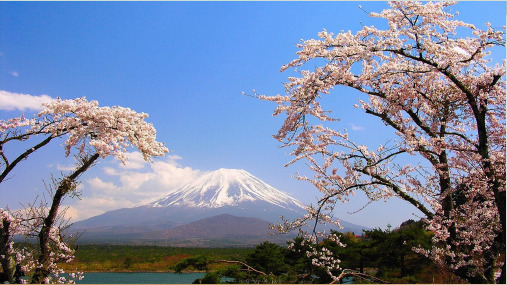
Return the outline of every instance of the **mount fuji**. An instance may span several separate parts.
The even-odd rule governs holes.
[[[276,189],[244,170],[230,169],[221,169],[204,174],[194,181],[148,203],[131,208],[125,208],[107,212],[72,225],[72,230],[85,231],[81,238],[82,242],[105,242],[154,243],[163,241],[168,244],[179,244],[177,240],[186,240],[186,245],[201,246],[209,245],[210,239],[214,239],[216,245],[218,239],[227,238],[226,244],[237,244],[237,240],[248,240],[247,244],[251,245],[268,239],[269,224],[279,222],[282,215],[286,220],[302,216],[306,212],[301,202]],[[344,222],[345,231],[361,232],[364,227]],[[213,232],[214,228],[221,233]]]
[[[228,169],[220,169],[215,171],[205,174],[192,183],[186,185],[169,194],[159,198],[154,201],[144,205],[144,207],[157,207],[184,206],[192,208],[200,208],[215,209],[228,206],[240,207],[245,204],[259,202],[264,202],[281,208],[285,210],[292,211],[299,213],[303,210],[303,206],[299,201],[276,189],[244,170]]]

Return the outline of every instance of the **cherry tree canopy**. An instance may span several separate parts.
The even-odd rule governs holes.
[[[146,122],[147,114],[143,113],[138,113],[130,109],[118,106],[112,107],[99,107],[97,101],[87,101],[85,97],[72,100],[65,100],[57,99],[43,105],[44,109],[38,114],[36,118],[28,119],[24,117],[15,118],[0,122],[0,132],[2,136],[0,142],[0,153],[2,157],[2,171],[0,182],[12,170],[14,166],[33,152],[45,145],[54,138],[69,135],[64,146],[68,156],[73,148],[77,149],[79,155],[90,147],[103,158],[112,155],[117,157],[124,163],[128,147],[136,147],[143,155],[145,159],[149,160],[151,156],[161,156],[169,151],[162,142],[156,142],[156,131],[152,124]],[[44,135],[45,139],[17,156],[11,161],[3,150],[7,143],[17,141],[24,141],[35,135]]]
[[[58,99],[43,105],[43,110],[33,120],[20,117],[0,122],[0,144],[1,166],[0,183],[5,179],[15,166],[55,138],[67,137],[64,146],[67,157],[73,149],[77,150],[77,166],[72,172],[60,179],[53,179],[54,188],[50,186],[51,201],[41,201],[40,206],[34,202],[23,209],[14,213],[0,208],[0,259],[5,279],[1,281],[14,282],[17,273],[16,264],[20,265],[25,274],[30,275],[30,283],[68,282],[81,277],[72,273],[69,279],[59,276],[63,272],[56,264],[60,262],[72,261],[74,252],[69,246],[61,225],[63,214],[59,209],[63,198],[70,195],[78,195],[75,191],[78,178],[101,157],[115,156],[123,162],[127,159],[127,148],[135,147],[143,154],[145,161],[154,156],[162,156],[169,151],[162,143],[156,141],[156,131],[152,124],[146,122],[147,114],[136,112],[128,108],[118,107],[98,107],[97,101],[87,101],[84,97],[73,100],[64,100]],[[15,234],[38,238],[39,251],[14,249],[12,239]],[[41,136],[45,138],[34,143],[21,153],[12,155],[5,153],[5,145],[16,142],[30,142]]]
[[[453,2],[424,3],[408,1],[389,2],[391,8],[369,16],[387,20],[388,28],[384,30],[366,26],[355,34],[349,31],[335,35],[325,30],[318,34],[319,38],[304,41],[299,45],[298,58],[282,67],[282,71],[295,67],[301,76],[291,77],[285,85],[288,95],[260,96],[258,98],[278,103],[273,115],[285,115],[285,121],[275,137],[291,150],[294,158],[290,163],[305,159],[314,173],[313,177],[299,176],[299,179],[311,182],[323,195],[316,206],[308,208],[308,215],[286,227],[297,226],[310,219],[339,224],[332,214],[337,201],[346,201],[357,191],[362,191],[373,201],[397,197],[410,203],[425,215],[428,227],[434,234],[434,248],[429,251],[419,250],[466,280],[474,282],[495,282],[494,274],[503,266],[501,279],[505,282],[505,260],[499,260],[505,250],[505,114],[506,100],[505,83],[506,61],[494,64],[489,58],[491,47],[505,45],[504,31],[496,31],[487,22],[485,31],[458,20],[447,11]],[[347,132],[338,130],[339,119],[321,105],[323,96],[340,96],[332,89],[336,86],[344,86],[358,91],[364,95],[354,107],[363,109],[366,114],[376,117],[395,132],[399,139],[373,149],[350,140]],[[310,62],[316,67],[312,71],[302,69]],[[413,164],[405,163],[407,157],[416,157]]]

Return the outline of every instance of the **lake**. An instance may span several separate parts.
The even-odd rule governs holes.
[[[190,284],[195,280],[204,276],[204,273],[116,273],[99,272],[95,273],[84,273],[84,279],[75,283],[79,284]],[[343,279],[343,284],[353,284],[353,280],[350,276]]]
[[[133,273],[111,273],[100,272],[96,273],[84,273],[84,279],[76,282],[78,284],[191,284],[196,279],[204,277],[204,273]]]

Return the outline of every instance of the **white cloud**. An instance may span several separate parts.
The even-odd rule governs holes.
[[[85,199],[79,200],[79,203],[68,207],[64,216],[72,222],[83,220],[94,216],[99,215],[109,210],[135,206],[135,203],[123,200],[115,200],[105,197],[100,198],[90,199]]]
[[[152,163],[142,162],[139,159],[140,153],[136,152],[128,154],[129,159],[134,158],[130,165],[128,162],[123,166],[119,160],[112,160],[114,164],[103,167],[103,174],[86,180],[82,184],[82,195],[80,200],[75,199],[67,201],[71,206],[68,217],[75,221],[84,219],[112,210],[139,205],[150,201],[158,197],[166,194],[185,184],[195,180],[201,174],[199,170],[181,166],[176,162],[182,157],[174,156],[167,156]]]
[[[356,131],[361,131],[366,129],[362,126],[356,125],[354,123],[350,123],[351,129],[351,130]]]
[[[0,110],[4,110],[11,111],[17,109],[22,111],[29,110],[41,110],[41,104],[49,102],[54,99],[47,95],[34,96],[29,94],[12,93],[4,90],[0,90]]]
[[[50,168],[54,168],[58,170],[59,171],[70,171],[75,170],[76,166],[75,164],[68,164],[68,165],[57,163],[53,163],[46,165]]]
[[[157,183],[167,189],[173,189],[193,181],[200,175],[200,170],[195,170],[189,167],[180,167],[176,161],[182,158],[178,156],[168,156],[166,162],[159,161],[153,163],[152,168],[157,175],[154,177]]]
[[[87,180],[87,182],[91,188],[96,189],[115,190],[119,189],[118,188],[114,183],[110,182],[105,182],[99,178],[97,177]]]
[[[56,169],[60,171],[71,171],[76,169],[76,165],[72,164],[73,165],[64,165],[57,163],[56,165]]]
[[[79,211],[77,210],[73,207],[66,207],[65,210],[65,218],[68,219],[75,220],[79,219]]]
[[[119,175],[117,169],[112,167],[104,167],[103,169],[104,173],[110,176],[112,176]]]
[[[119,174],[120,179],[122,186],[122,188],[130,190],[137,190],[142,187],[141,186],[155,177],[157,175],[154,173],[138,173],[131,171],[133,172],[124,172]]]
[[[16,71],[13,71],[8,73],[15,77],[18,77],[19,75],[20,74]]]

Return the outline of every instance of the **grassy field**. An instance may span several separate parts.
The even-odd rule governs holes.
[[[193,256],[200,255],[206,256],[212,259],[243,260],[246,255],[254,250],[253,249],[243,248],[180,248],[170,247],[148,246],[110,245],[79,245],[76,251],[75,260],[67,264],[60,265],[68,272],[78,271],[87,272],[165,272],[172,271],[171,267],[183,259]]]

